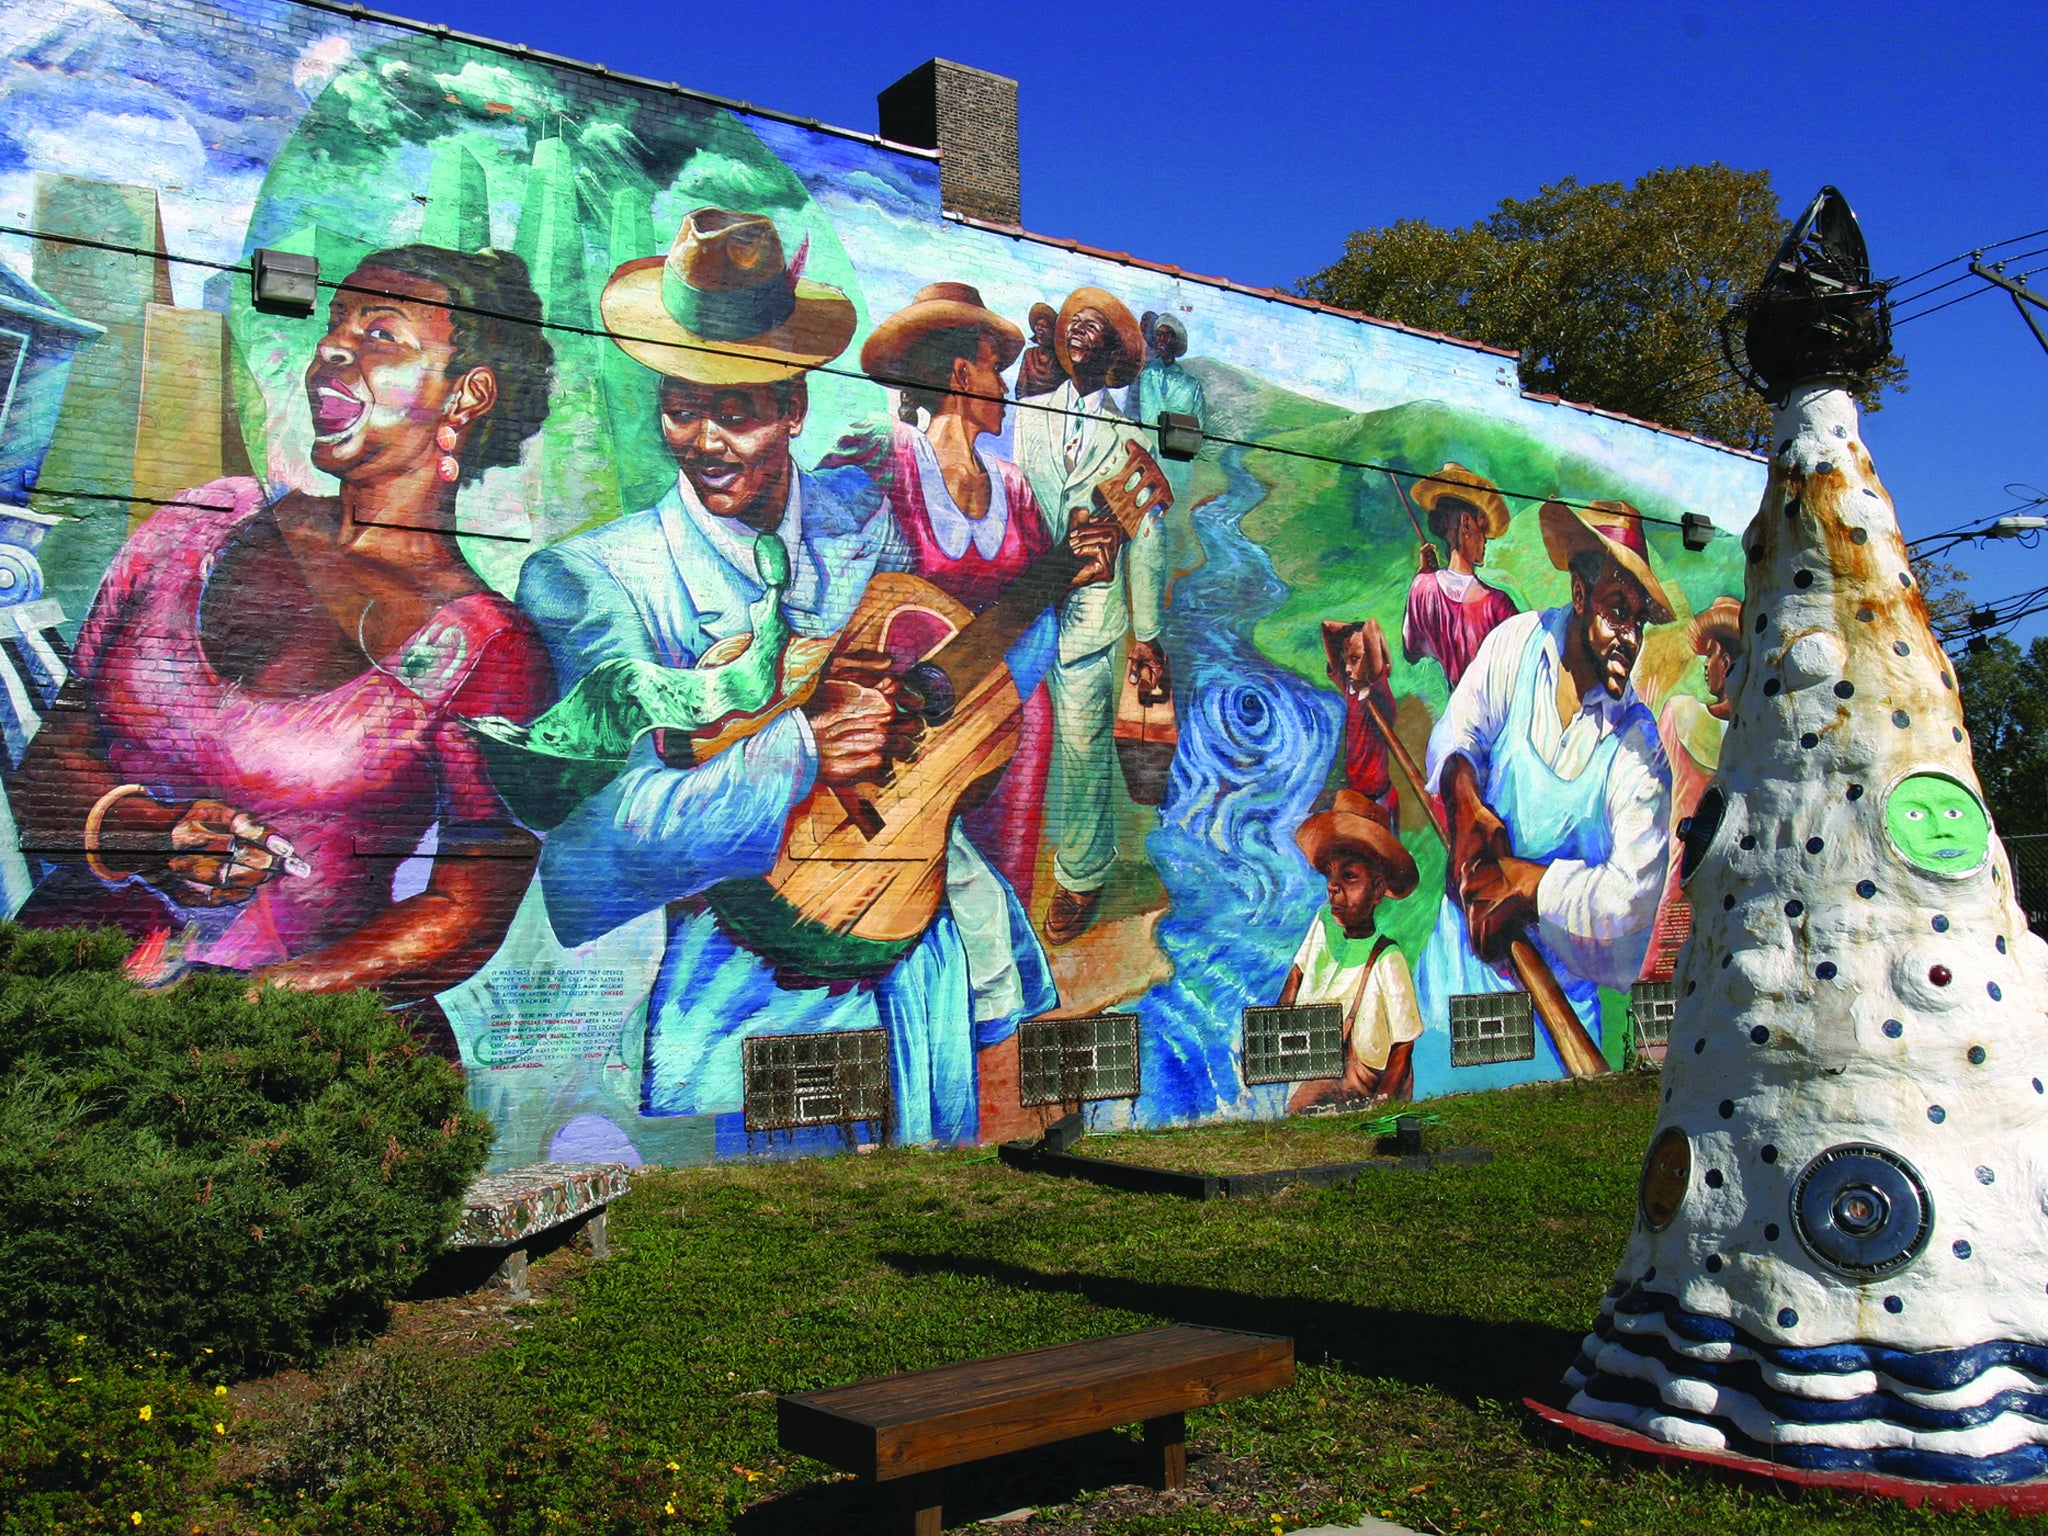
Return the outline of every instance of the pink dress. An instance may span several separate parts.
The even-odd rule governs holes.
[[[292,842],[312,873],[276,876],[242,906],[190,911],[136,898],[137,880],[98,910],[133,928],[139,915],[162,909],[155,931],[175,933],[194,920],[200,932],[185,959],[247,970],[304,955],[353,932],[392,904],[394,870],[437,823],[444,842],[460,827],[505,828],[511,824],[461,718],[495,713],[525,722],[548,704],[554,679],[544,645],[528,618],[501,596],[469,594],[442,607],[403,645],[355,678],[329,691],[299,696],[258,694],[217,675],[200,642],[200,612],[208,580],[221,554],[267,509],[264,492],[253,479],[224,479],[184,493],[140,526],[113,561],[78,636],[72,669],[89,687],[90,707],[113,772],[167,803],[210,797],[241,807]],[[47,910],[31,895],[24,921],[75,921],[81,914]],[[92,879],[104,897],[116,890]]]
[[[1455,573],[1441,570],[1418,574],[1411,585],[1402,628],[1403,653],[1411,664],[1426,655],[1436,658],[1443,667],[1449,686],[1455,688],[1488,633],[1518,611],[1510,597],[1473,576],[1462,600],[1453,597],[1448,589],[1458,584]]]
[[[977,613],[989,606],[1020,574],[1052,547],[1045,521],[1025,476],[1011,462],[984,454],[980,458],[991,479],[991,504],[984,519],[968,520],[951,499],[928,439],[913,427],[899,422],[892,431],[885,483],[892,510],[913,553],[914,571]],[[963,819],[969,836],[1029,906],[1035,878],[1051,744],[1051,710],[1047,688],[1042,683],[1023,704],[1020,746],[991,797]]]

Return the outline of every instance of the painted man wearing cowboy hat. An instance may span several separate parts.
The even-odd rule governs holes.
[[[1601,501],[1579,510],[1553,500],[1541,509],[1541,529],[1552,564],[1571,573],[1569,605],[1513,616],[1488,633],[1432,733],[1427,756],[1428,787],[1441,796],[1449,825],[1448,895],[1418,969],[1425,1016],[1446,1016],[1453,995],[1511,990],[1518,985],[1504,963],[1509,942],[1526,933],[1549,965],[1592,1039],[1600,1039],[1599,986],[1627,989],[1640,973],[1652,934],[1669,851],[1670,775],[1654,720],[1630,681],[1646,627],[1672,620],[1672,606],[1650,566],[1639,513],[1626,503]]]
[[[1158,639],[1162,618],[1166,549],[1155,519],[1148,519],[1120,555],[1113,581],[1077,588],[1061,600],[1057,659],[1050,676],[1054,721],[1054,753],[1048,803],[1057,844],[1054,865],[1056,887],[1044,926],[1049,941],[1060,945],[1078,936],[1092,920],[1116,856],[1114,787],[1118,772],[1113,736],[1122,643],[1131,634],[1129,665],[1141,688],[1170,692],[1168,661]],[[1054,336],[1059,358],[1070,377],[1045,399],[1045,409],[1020,409],[1016,435],[1017,464],[1029,478],[1054,541],[1065,540],[1071,523],[1090,515],[1092,488],[1126,464],[1127,443],[1149,448],[1144,431],[1117,407],[1110,394],[1135,380],[1145,349],[1137,322],[1123,303],[1100,288],[1082,287],[1070,293],[1058,312]]]
[[[706,207],[687,216],[668,255],[627,262],[612,275],[601,301],[605,324],[620,348],[652,369],[662,435],[679,468],[676,481],[654,507],[535,554],[522,571],[518,600],[544,632],[564,691],[611,656],[690,668],[715,642],[752,629],[747,608],[764,593],[756,541],[780,540],[792,571],[783,611],[797,634],[826,635],[844,627],[875,571],[907,568],[909,555],[871,477],[855,466],[821,474],[801,470],[790,453],[808,409],[803,374],[840,354],[855,332],[855,308],[840,290],[801,276],[768,218]],[[766,874],[779,851],[790,809],[819,784],[879,779],[900,730],[890,683],[856,662],[829,672],[810,702],[698,766],[665,762],[652,736],[641,739],[626,771],[550,833],[540,868],[548,915],[560,943],[579,946],[652,909],[669,907],[666,954],[648,1004],[643,1113],[727,1116],[736,1125],[742,1105],[740,1041],[748,1033],[887,1027],[898,1137],[907,1142],[972,1139],[976,1131],[975,1067],[967,960],[957,926],[944,910],[912,951],[876,986],[846,991],[780,988],[769,966],[731,938],[696,897],[722,880]]]
[[[1141,328],[1149,356],[1131,392],[1132,409],[1141,426],[1156,428],[1162,412],[1194,417],[1198,425],[1206,422],[1206,396],[1201,382],[1179,361],[1189,348],[1185,324],[1172,312],[1148,312],[1141,317]],[[1193,463],[1188,460],[1165,459],[1161,466],[1179,504],[1185,505],[1184,494],[1192,475]]]
[[[1515,601],[1477,575],[1488,541],[1505,535],[1509,525],[1509,510],[1497,487],[1484,477],[1452,461],[1411,488],[1410,498],[1425,514],[1429,531],[1446,542],[1448,563],[1440,563],[1433,543],[1422,543],[1421,570],[1412,582],[1402,625],[1402,651],[1411,665],[1427,654],[1440,662],[1450,687],[1455,688],[1489,632],[1518,611]]]
[[[1348,789],[1339,791],[1331,808],[1309,818],[1296,832],[1296,841],[1313,867],[1327,879],[1328,900],[1301,942],[1280,997],[1280,1006],[1334,1004],[1343,1009],[1344,1071],[1340,1077],[1301,1083],[1290,1100],[1290,1112],[1324,1101],[1405,1099],[1412,1096],[1412,1051],[1425,1026],[1405,958],[1386,936],[1376,933],[1374,912],[1382,900],[1406,897],[1417,887],[1417,867],[1393,830],[1386,810],[1366,796]]]

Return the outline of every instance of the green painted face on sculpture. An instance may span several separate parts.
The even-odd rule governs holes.
[[[1916,773],[1902,780],[1891,792],[1886,809],[1886,829],[1897,851],[1912,864],[1925,871],[1946,875],[1969,874],[1982,866],[1988,852],[1989,830],[1987,815],[1977,795],[1956,780],[1936,773]]]

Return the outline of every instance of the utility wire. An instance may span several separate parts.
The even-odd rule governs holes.
[[[699,341],[681,342],[525,316],[456,302],[390,294],[382,289],[321,278],[318,286],[335,291],[368,294],[433,308],[593,339],[632,341],[673,350],[753,360],[754,355],[741,348]],[[1417,482],[1432,481],[1440,471],[1417,470],[1226,435],[1203,427],[1200,435],[1204,442],[1340,467],[1383,473]],[[252,273],[251,266],[187,257],[80,237],[50,234],[19,226],[0,224],[0,235],[16,235],[155,260],[171,260],[246,276]],[[984,395],[947,389],[946,393],[1065,418],[1102,419],[1087,410],[1055,407],[1036,397],[1018,398],[1005,394]],[[933,388],[929,381],[870,374],[861,370],[827,363],[804,371],[876,384],[885,388]],[[1550,492],[1538,493],[1495,486],[1499,495],[1531,502],[1557,501],[1568,506],[1589,507],[1603,498],[1570,497]],[[34,494],[101,500],[152,503],[148,497],[36,487]],[[1681,520],[1637,512],[1641,522],[1677,529],[1684,526]],[[1133,423],[1150,428],[1154,423]]]

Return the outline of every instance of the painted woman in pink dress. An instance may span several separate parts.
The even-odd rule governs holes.
[[[1425,512],[1429,531],[1448,545],[1448,564],[1440,566],[1434,544],[1422,543],[1422,569],[1412,582],[1402,625],[1403,653],[1411,665],[1427,654],[1443,666],[1449,688],[1455,689],[1487,633],[1518,610],[1512,598],[1477,577],[1476,568],[1483,562],[1488,540],[1506,534],[1510,512],[1494,483],[1456,463],[1447,463],[1434,476],[1415,482],[1408,495]]]
[[[234,968],[278,985],[323,992],[370,984],[416,1009],[423,1032],[438,1033],[431,996],[473,973],[497,948],[529,882],[539,849],[496,796],[462,718],[493,713],[524,721],[548,703],[554,681],[546,650],[525,616],[477,579],[454,540],[456,490],[491,467],[512,465],[547,413],[552,352],[539,326],[542,308],[517,255],[411,246],[371,255],[333,296],[328,329],[305,374],[316,468],[339,481],[338,495],[269,494],[253,479],[223,479],[185,492],[142,524],[111,564],[77,639],[70,680],[7,788],[27,846],[50,866],[17,917],[34,925],[115,923],[139,941],[138,972],[161,980],[192,964]]]
[[[862,367],[870,376],[900,388],[905,418],[928,412],[928,425],[921,431],[907,419],[893,427],[883,482],[919,574],[979,614],[1052,545],[1050,535],[1028,481],[1013,463],[979,449],[977,438],[1001,432],[1005,410],[1003,374],[1023,349],[1023,335],[1014,325],[984,307],[976,288],[942,281],[921,289],[912,304],[881,322],[862,350]],[[1051,710],[1043,685],[1025,699],[1019,748],[987,802],[965,818],[966,831],[1029,906],[1035,877],[1050,755]]]

